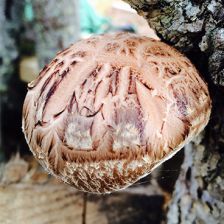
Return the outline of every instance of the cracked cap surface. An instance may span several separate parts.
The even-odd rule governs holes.
[[[79,41],[63,51],[58,53],[51,63],[44,68],[36,79],[28,85],[28,90],[23,109],[23,130],[28,144],[34,155],[49,172],[80,190],[98,193],[105,193],[115,191],[127,187],[149,173],[157,166],[173,155],[203,129],[208,122],[211,110],[211,102],[207,87],[190,61],[176,50],[157,40],[126,33],[102,35]]]

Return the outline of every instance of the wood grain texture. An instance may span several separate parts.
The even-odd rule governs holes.
[[[121,192],[118,194],[102,195],[98,196],[89,194],[85,194],[85,198],[82,193],[67,185],[58,181],[51,176],[47,175],[33,159],[25,160],[17,156],[11,159],[10,162],[0,167],[0,223],[7,224],[79,224],[129,224],[136,223],[140,224],[149,223],[159,223],[163,219],[164,205],[165,199],[163,194],[159,187],[152,184],[147,186],[148,187],[139,185],[126,191]]]
[[[83,203],[82,196],[73,191],[67,187],[63,185],[55,186],[50,184],[45,186],[43,185],[41,186],[18,184],[5,187],[0,187],[0,223],[9,224],[13,223],[36,224],[46,224],[50,223],[57,224],[81,223],[82,215],[82,207]]]
[[[84,223],[82,214],[83,210],[83,194],[79,192],[75,191],[71,187],[67,187],[63,184],[56,186],[52,184],[38,185],[15,184],[5,187],[0,186],[0,223],[9,224],[21,223],[26,224],[83,224],[81,223],[90,224],[120,224],[125,223],[130,224],[139,223],[159,223],[164,217],[163,209],[164,199],[162,195],[156,195],[152,196],[124,193],[114,194],[106,196],[102,196],[98,197],[89,195],[86,206],[85,222]]]

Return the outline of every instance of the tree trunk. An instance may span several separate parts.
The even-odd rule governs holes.
[[[5,127],[10,125],[10,118],[11,113],[13,110],[15,114],[19,114],[18,107],[17,93],[15,96],[15,89],[13,85],[18,81],[16,72],[17,64],[18,52],[18,48],[16,44],[19,38],[19,30],[22,22],[23,4],[23,0],[10,0],[12,1],[1,0],[0,3],[0,160],[6,157],[6,149],[8,145],[12,146],[18,140],[18,136],[14,136],[13,141],[12,139],[8,142],[7,132],[10,131],[10,127]],[[14,123],[13,123],[14,119],[11,120],[14,125],[15,130],[16,126],[20,120]],[[19,123],[19,128],[21,125]]]
[[[13,67],[9,66],[13,59],[15,59],[17,55],[17,49],[15,48],[15,44],[13,39],[11,38],[9,34],[10,28],[10,24],[8,20],[7,22],[6,15],[6,0],[2,0],[1,2],[0,0],[0,33],[1,31],[0,40],[0,86],[0,92],[4,91],[6,88],[6,78],[5,76],[10,74],[11,72],[12,74],[12,68]]]
[[[210,92],[213,102],[213,110],[209,124],[202,135],[196,140],[188,145],[185,150],[185,158],[182,166],[180,175],[177,181],[168,213],[168,223],[172,224],[189,223],[207,223],[211,224],[216,223],[223,223],[224,217],[224,116],[224,104],[223,100],[224,92],[224,2],[220,0],[207,0],[203,1],[197,0],[176,0],[172,1],[168,0],[126,0],[139,14],[145,17],[151,27],[155,29],[158,35],[162,40],[175,47],[187,55],[196,66],[204,78],[208,83]]]
[[[32,0],[33,4],[35,16],[35,23],[36,45],[36,50],[40,66],[42,67],[46,64],[55,56],[58,51],[67,47],[74,42],[78,40],[80,31],[79,27],[78,6],[78,0],[61,0],[56,2],[55,0]]]

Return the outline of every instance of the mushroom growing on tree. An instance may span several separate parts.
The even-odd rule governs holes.
[[[49,65],[44,68],[36,79],[28,85],[28,92],[24,103],[23,114],[23,130],[31,151],[43,166],[52,174],[80,190],[97,193],[107,193],[125,188],[148,174],[160,164],[171,157],[194,137],[203,130],[208,122],[211,110],[211,102],[206,84],[200,77],[196,69],[187,58],[173,48],[160,41],[149,38],[127,33],[120,33],[96,36],[77,42],[58,54]]]

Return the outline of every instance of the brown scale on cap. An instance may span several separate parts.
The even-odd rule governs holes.
[[[149,173],[157,166],[173,155],[203,129],[208,122],[211,109],[211,102],[206,84],[202,80],[195,68],[188,59],[169,46],[159,41],[148,38],[126,33],[102,35],[78,42],[58,54],[54,60],[42,70],[38,78],[29,84],[28,92],[24,103],[23,114],[23,130],[27,141],[33,154],[47,170],[64,181],[83,191],[99,193],[105,193],[115,191],[127,187]]]

